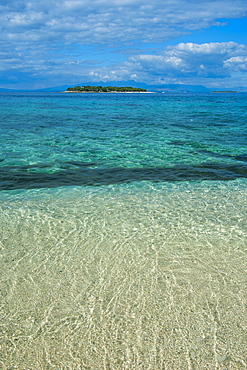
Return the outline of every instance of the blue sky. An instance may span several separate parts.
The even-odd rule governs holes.
[[[204,1],[192,0],[44,0],[0,0],[0,88],[23,89],[35,89],[63,85],[74,85],[86,82],[135,80],[149,84],[200,84],[210,88],[247,90],[247,0],[208,0]]]

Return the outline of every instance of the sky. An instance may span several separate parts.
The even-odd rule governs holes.
[[[19,89],[40,89],[63,85],[73,86],[89,82],[93,84],[99,81],[107,82],[132,80],[149,84],[180,84],[203,85],[212,89],[236,89],[247,92],[247,0],[100,0],[0,0],[0,88]]]

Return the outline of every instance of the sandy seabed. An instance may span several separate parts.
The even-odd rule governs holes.
[[[35,191],[3,196],[0,205],[1,291],[1,367],[9,370],[48,369],[146,369],[188,370],[203,369],[247,369],[246,316],[246,297],[247,195],[246,186],[228,184],[224,185],[218,184],[203,186],[178,185],[145,189],[123,188],[82,188]]]

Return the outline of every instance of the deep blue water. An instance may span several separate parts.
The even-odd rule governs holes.
[[[231,180],[247,177],[247,94],[71,94],[49,93],[0,93],[1,124],[0,129],[0,190],[40,188],[52,188],[62,186],[103,185],[141,181],[161,182],[211,180]]]

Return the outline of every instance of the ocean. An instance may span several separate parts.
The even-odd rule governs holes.
[[[247,93],[204,94],[116,93],[100,94],[18,92],[14,93],[0,93],[0,222],[1,278],[1,365],[3,369],[33,370],[46,369],[67,370],[94,369],[159,370],[247,369],[246,313],[247,185]]]

